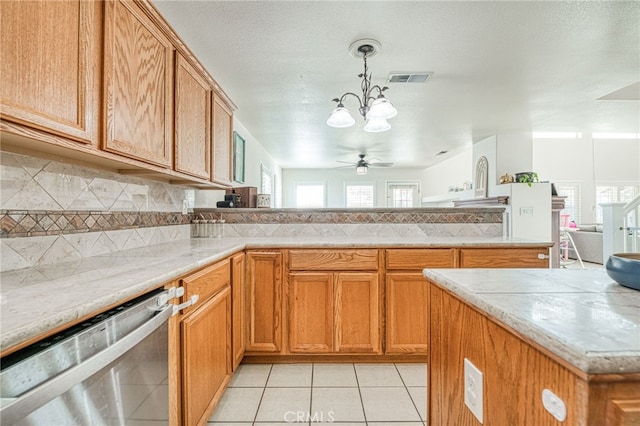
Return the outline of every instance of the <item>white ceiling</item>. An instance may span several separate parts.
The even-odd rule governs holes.
[[[153,2],[238,107],[235,115],[283,168],[337,167],[336,160],[355,161],[360,151],[400,167],[427,167],[447,157],[435,155],[440,151],[459,152],[485,136],[502,132],[525,131],[640,132],[640,67],[640,2],[594,2],[374,1],[177,1],[157,0]],[[399,112],[391,121],[392,130],[378,134],[364,133],[355,98],[345,102],[357,122],[351,129],[332,129],[324,123],[335,104],[330,100],[348,91],[359,92],[363,61],[349,56],[348,45],[360,38],[375,38],[383,45],[380,53],[368,61],[374,84],[384,85],[389,71],[429,71],[435,73],[426,84],[388,84],[387,95]],[[597,100],[631,85],[617,97]]]

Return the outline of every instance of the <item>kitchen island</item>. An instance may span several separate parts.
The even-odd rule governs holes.
[[[476,425],[478,416],[487,425],[525,424],[616,425],[640,424],[640,292],[620,286],[609,278],[604,270],[551,270],[491,269],[447,270],[423,270],[429,282],[430,302],[430,351],[428,364],[429,424]],[[473,376],[465,360],[477,368],[483,376]]]

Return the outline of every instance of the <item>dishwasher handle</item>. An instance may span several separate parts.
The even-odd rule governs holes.
[[[110,346],[78,365],[63,372],[37,387],[3,404],[0,410],[0,416],[3,424],[10,425],[25,417],[50,401],[66,392],[76,384],[81,382],[93,375],[128,351],[164,324],[171,316],[173,312],[173,305],[165,305],[157,314],[137,328]]]

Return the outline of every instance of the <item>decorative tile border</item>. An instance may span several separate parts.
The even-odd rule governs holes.
[[[188,224],[192,221],[193,215],[183,215],[178,212],[151,212],[129,211],[112,211],[108,212],[96,211],[76,211],[0,210],[0,238],[9,238],[60,235],[89,232],[100,232],[116,230]]]
[[[385,223],[404,224],[436,223],[447,224],[482,223],[503,223],[503,209],[471,208],[420,208],[418,209],[399,209],[395,210],[383,209],[331,209],[311,210],[289,209],[195,209],[195,216],[207,219],[223,220],[227,223],[242,224],[324,224],[330,223],[337,224],[381,224]]]
[[[411,209],[395,211],[383,210],[308,210],[286,209],[269,210],[261,209],[230,209],[198,210],[193,214],[184,215],[178,212],[102,211],[57,211],[35,210],[0,210],[0,238],[11,238],[60,235],[90,232],[99,232],[128,229],[189,224],[195,217],[210,220],[224,220],[228,224],[243,224],[247,225],[270,224],[288,225],[305,224],[484,224],[501,224],[503,220],[502,210],[490,209],[458,209]]]

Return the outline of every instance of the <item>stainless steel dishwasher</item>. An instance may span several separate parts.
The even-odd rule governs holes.
[[[2,358],[0,376],[0,422],[4,425],[126,425],[150,422],[159,425],[168,423],[168,318],[191,301],[179,306],[168,304],[168,300],[181,294],[182,288],[167,291],[159,290],[135,299],[8,356]]]

